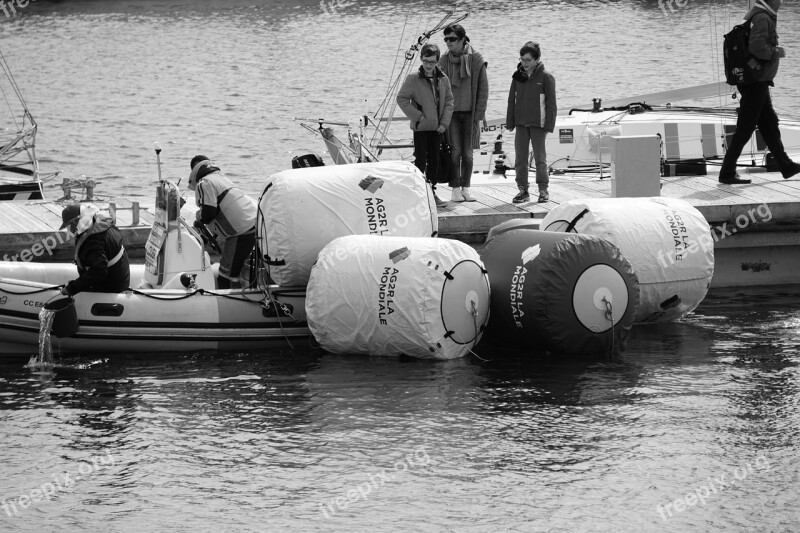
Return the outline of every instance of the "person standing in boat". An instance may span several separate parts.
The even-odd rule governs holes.
[[[205,156],[197,155],[190,162],[191,171],[189,179],[189,189],[195,191],[196,205],[201,208],[197,211],[196,223],[208,226],[212,234],[221,235],[225,240],[222,251],[217,286],[221,289],[233,288],[239,282],[239,278],[244,262],[254,248],[256,235],[256,217],[257,205],[255,200],[244,193],[237,187]]]
[[[546,157],[546,135],[554,131],[557,112],[555,79],[546,69],[540,60],[541,54],[539,43],[528,41],[520,50],[520,61],[513,75],[508,101],[506,127],[510,131],[516,129],[515,144],[515,161],[516,181],[519,192],[513,199],[513,203],[522,203],[531,200],[528,191],[529,145],[532,149],[536,168],[536,181],[539,191],[538,202],[543,203],[549,200],[549,178]]]
[[[757,0],[744,17],[750,24],[749,52],[762,63],[761,73],[759,81],[736,85],[741,96],[735,133],[729,141],[719,176],[719,182],[725,184],[749,184],[752,180],[741,178],[736,171],[736,164],[743,150],[757,127],[758,127],[785,180],[800,173],[800,165],[790,159],[784,148],[779,128],[779,121],[772,104],[770,90],[778,70],[780,58],[785,57],[785,51],[779,44],[776,30],[777,20],[777,13],[781,5],[781,0]]]
[[[449,184],[452,189],[451,202],[476,201],[470,192],[470,185],[473,168],[473,150],[480,148],[480,125],[484,122],[487,108],[489,88],[487,74],[487,63],[479,52],[473,48],[464,28],[458,24],[450,24],[444,30],[444,39],[448,49],[439,61],[439,66],[449,78],[454,100],[453,116],[448,129],[451,144],[452,174]]]
[[[98,215],[98,209],[91,204],[71,204],[62,209],[62,223],[60,230],[69,227],[69,232],[75,236],[75,260],[78,270],[78,278],[69,282],[62,290],[62,294],[71,296],[83,291],[92,292],[122,292],[128,289],[130,284],[130,265],[126,250],[123,245],[121,233],[114,225],[111,218]]]
[[[440,49],[435,44],[425,44],[419,52],[422,64],[418,72],[409,74],[398,93],[396,100],[403,113],[409,118],[413,136],[415,164],[426,176],[434,191],[436,206],[442,206],[447,204],[435,194],[435,187],[439,171],[439,154],[442,135],[449,125],[453,110],[453,97],[449,80],[442,70],[437,66],[440,56]]]

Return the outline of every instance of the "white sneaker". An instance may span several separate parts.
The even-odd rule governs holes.
[[[441,199],[434,193],[434,197],[435,205],[438,207],[442,207],[447,205],[449,203]]]
[[[451,201],[454,202],[463,202],[465,201],[465,197],[462,193],[462,191],[461,187],[453,187],[452,190]]]
[[[461,191],[464,201],[469,202],[473,202],[478,201],[473,197],[470,192],[470,188],[468,187],[462,187]]]

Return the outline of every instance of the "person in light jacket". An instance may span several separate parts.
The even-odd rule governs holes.
[[[257,205],[254,199],[245,194],[226,177],[221,172],[206,156],[197,155],[190,162],[191,171],[189,179],[189,189],[195,191],[196,203],[199,209],[196,214],[196,224],[206,225],[212,234],[225,237],[216,286],[221,289],[236,288],[240,281],[239,276],[245,261],[255,246],[256,230],[255,228]]]
[[[473,169],[473,150],[480,149],[480,124],[485,121],[489,88],[487,73],[487,62],[479,52],[473,48],[464,28],[458,24],[451,24],[444,28],[444,38],[448,50],[443,55],[439,61],[439,66],[445,73],[450,81],[454,99],[454,112],[448,129],[452,150],[452,174],[449,184],[452,189],[451,201],[458,202],[466,201],[471,202],[477,200],[470,194],[470,186]]]
[[[520,50],[520,62],[513,76],[508,101],[506,128],[510,131],[517,129],[515,140],[515,161],[516,181],[519,192],[513,199],[513,203],[521,203],[529,201],[528,185],[529,145],[532,146],[536,170],[536,180],[539,190],[538,202],[543,203],[549,200],[548,186],[549,180],[546,158],[546,135],[554,131],[557,112],[555,79],[546,69],[540,60],[541,52],[539,44],[529,41]]]
[[[781,5],[781,0],[758,0],[745,16],[750,28],[748,51],[762,64],[760,77],[756,82],[739,84],[737,88],[741,96],[735,133],[729,141],[718,180],[722,184],[750,184],[751,180],[740,177],[736,171],[736,165],[744,147],[749,141],[757,125],[785,180],[800,173],[800,164],[791,160],[784,148],[779,127],[779,120],[773,107],[769,88],[774,85],[773,80],[777,73],[780,59],[785,57],[785,51],[778,43],[778,36],[776,31],[777,13]]]
[[[440,55],[439,47],[433,44],[425,44],[422,48],[420,54],[422,64],[418,72],[408,75],[397,96],[397,102],[402,111],[410,120],[410,126],[413,132],[415,165],[424,173],[434,189],[434,195],[437,207],[447,204],[435,194],[435,186],[439,171],[439,149],[443,132],[448,128],[453,112],[453,97],[449,80],[442,70],[437,65]]]

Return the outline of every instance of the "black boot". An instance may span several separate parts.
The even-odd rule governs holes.
[[[800,163],[792,162],[785,169],[781,171],[782,175],[784,179],[788,179],[800,173]]]

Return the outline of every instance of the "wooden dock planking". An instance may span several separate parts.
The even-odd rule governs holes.
[[[530,185],[531,201],[514,205],[511,200],[518,191],[512,176],[505,180],[494,175],[490,182],[480,183],[481,175],[475,175],[476,181],[470,189],[477,202],[449,203],[438,210],[440,236],[458,239],[473,244],[482,243],[486,234],[495,225],[514,218],[526,218],[543,219],[551,209],[566,201],[611,196],[612,182],[608,176],[601,180],[598,176],[580,174],[576,175],[552,175],[549,187],[551,201],[541,204],[536,202],[538,192],[535,182]],[[712,225],[732,221],[739,215],[764,204],[768,206],[775,220],[793,235],[800,219],[800,180],[783,180],[779,173],[754,172],[746,175],[754,182],[748,185],[726,185],[718,183],[716,175],[704,176],[679,176],[662,178],[662,196],[682,199],[698,208]],[[61,211],[64,205],[52,202],[35,201],[31,202],[0,202],[0,254],[17,252],[55,233],[61,222]],[[140,220],[136,227],[131,226],[132,221],[131,200],[117,198],[117,223],[134,257],[142,251],[154,218],[154,203],[152,199],[140,199]],[[60,260],[71,257],[71,241],[59,246],[59,254],[41,260]],[[181,210],[183,216],[191,225],[196,207],[189,201]],[[442,199],[449,200],[452,189],[444,185],[439,185],[436,192]],[[108,209],[106,204],[96,203],[102,209]],[[782,238],[797,239],[786,234]]]

